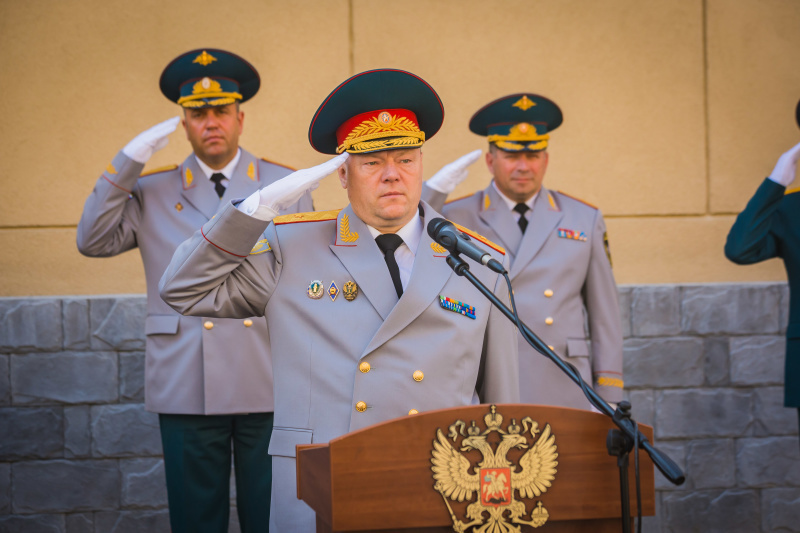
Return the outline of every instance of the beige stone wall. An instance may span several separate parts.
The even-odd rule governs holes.
[[[4,119],[0,158],[0,248],[0,296],[144,293],[142,265],[136,252],[109,259],[84,259],[74,247],[75,229],[87,194],[113,155],[141,130],[180,112],[159,93],[157,81],[163,66],[180,52],[204,46],[231,49],[251,61],[262,74],[262,90],[243,107],[246,117],[242,144],[254,153],[300,168],[325,160],[307,145],[307,123],[330,89],[357,71],[386,66],[407,69],[425,78],[439,92],[447,110],[443,129],[425,148],[426,178],[447,162],[486,143],[466,129],[470,115],[488,101],[511,92],[533,91],[554,99],[564,109],[565,123],[552,137],[547,186],[573,194],[601,207],[607,220],[618,283],[715,282],[785,279],[779,261],[741,268],[726,261],[721,250],[734,217],[783,151],[800,141],[793,115],[800,91],[800,3],[796,0],[519,0],[407,0],[401,4],[368,0],[239,0],[234,13],[211,1],[32,0],[0,2],[0,115]],[[318,210],[342,207],[347,201],[335,178],[328,177],[314,194]],[[190,148],[180,132],[148,163],[149,168],[182,161]],[[490,175],[479,162],[455,194],[463,195],[485,186]]]

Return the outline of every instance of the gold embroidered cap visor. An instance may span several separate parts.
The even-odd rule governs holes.
[[[197,108],[221,106],[246,101],[256,94],[260,86],[260,76],[251,64],[237,55],[223,50],[206,48],[189,51],[175,58],[163,71],[159,83],[162,93],[170,100],[186,108]]]
[[[552,101],[542,96],[529,93],[516,93],[498,99],[488,104],[476,112],[470,120],[469,127],[472,132],[487,137],[488,142],[492,143],[502,150],[512,152],[545,150],[549,141],[549,133],[561,125],[563,118],[560,108]]]
[[[443,106],[437,94],[429,84],[414,74],[397,69],[376,69],[355,75],[338,86],[322,103],[312,119],[309,129],[309,142],[314,149],[324,154],[352,153],[356,154],[419,147],[440,129],[444,116]]]

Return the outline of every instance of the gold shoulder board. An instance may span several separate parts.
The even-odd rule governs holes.
[[[335,210],[316,212],[308,212],[291,214],[279,216],[272,220],[275,225],[303,222],[311,222],[335,220],[337,217],[340,209]]]
[[[155,174],[174,170],[178,168],[178,164],[169,165],[160,167],[141,173],[139,177],[143,177]]]
[[[503,255],[506,255],[505,249],[494,243],[485,237],[473,231],[458,224],[453,223],[459,230],[495,250]]]
[[[596,210],[600,209],[596,206],[590,203],[578,198],[559,190],[558,192],[563,195],[567,197],[577,201],[592,208]]]

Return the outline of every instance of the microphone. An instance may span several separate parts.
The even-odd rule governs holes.
[[[435,241],[452,253],[460,253],[465,255],[473,260],[486,266],[497,273],[503,274],[507,272],[500,263],[487,252],[475,244],[469,236],[459,231],[454,224],[449,221],[442,218],[434,218],[428,224],[427,229],[429,236]]]

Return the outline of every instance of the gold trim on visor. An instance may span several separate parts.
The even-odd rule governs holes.
[[[390,148],[402,147],[415,148],[420,146],[424,143],[425,135],[414,122],[405,117],[399,117],[393,114],[390,119],[387,113],[381,113],[380,117],[374,117],[366,120],[352,130],[337,148],[337,153],[342,153],[346,151],[352,153],[360,153]]]
[[[216,106],[229,104],[242,99],[242,95],[237,92],[223,92],[222,88],[219,82],[208,77],[204,77],[203,79],[195,83],[192,87],[192,94],[178,99],[177,103],[185,107],[198,107],[208,105]],[[206,102],[198,102],[199,99],[215,98],[217,99]]]

